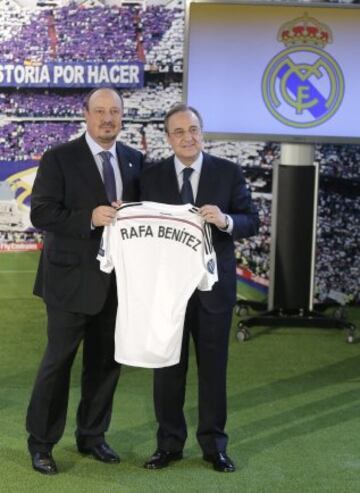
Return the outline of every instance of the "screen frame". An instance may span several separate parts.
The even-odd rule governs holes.
[[[273,8],[280,7],[303,7],[311,11],[314,8],[320,8],[350,10],[348,9],[360,10],[360,4],[350,4],[322,2],[296,2],[278,1],[274,2],[270,1],[242,0],[186,0],[185,11],[184,63],[183,74],[183,103],[188,104],[189,57],[190,43],[190,28],[191,6],[195,4],[217,4],[222,6],[227,5],[270,6]],[[291,135],[284,133],[226,132],[212,132],[204,131],[205,138],[212,140],[233,140],[265,142],[293,143],[300,144],[304,143],[313,144],[322,144],[326,143],[333,144],[360,144],[360,116],[359,118],[359,136],[348,136],[350,137],[338,136],[311,135]]]

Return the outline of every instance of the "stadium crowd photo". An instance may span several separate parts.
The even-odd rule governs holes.
[[[325,313],[321,328],[308,322],[305,328],[283,327],[281,306],[278,326],[255,329],[244,345],[234,336],[243,317],[269,311],[269,294],[274,283],[276,171],[282,160],[282,142],[258,139],[208,137],[201,112],[186,103],[187,16],[190,0],[0,0],[0,312],[2,383],[0,393],[0,420],[3,424],[0,451],[1,491],[7,492],[162,492],[240,491],[246,493],[356,493],[359,489],[359,347],[357,336],[346,344],[340,331],[326,330],[326,316],[339,321],[338,328],[360,326],[360,130],[358,142],[314,142],[314,165],[318,168],[311,305]],[[326,1],[318,4],[347,9],[358,8],[357,1]],[[311,1],[299,1],[302,15],[309,16]],[[263,1],[286,9],[287,1]],[[216,59],[206,76],[215,78]]]

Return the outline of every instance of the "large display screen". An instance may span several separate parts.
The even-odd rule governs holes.
[[[186,7],[186,35],[184,85],[184,96],[187,103],[197,108],[203,116],[205,132],[209,138],[239,138],[245,140],[270,140],[282,142],[321,142],[360,143],[360,9],[358,5],[297,3],[244,3],[227,1],[189,0]]]

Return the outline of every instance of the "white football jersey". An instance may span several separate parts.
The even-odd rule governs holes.
[[[98,256],[101,270],[108,273],[115,269],[118,294],[118,308],[115,335],[115,360],[128,365],[153,368],[170,366],[179,363],[181,348],[185,313],[188,300],[196,288],[206,291],[211,290],[214,283],[218,280],[217,273],[216,255],[212,243],[210,226],[201,218],[196,207],[190,204],[182,205],[173,205],[151,202],[128,203],[119,208],[115,219],[111,225],[105,227]]]

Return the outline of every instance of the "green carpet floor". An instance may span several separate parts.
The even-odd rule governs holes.
[[[45,315],[42,302],[30,294],[37,262],[37,254],[21,254],[0,254],[0,493],[62,492],[67,493],[88,492],[111,493],[183,492],[302,493],[358,493],[360,489],[360,343],[347,344],[344,332],[339,330],[295,328],[269,330],[255,327],[252,339],[244,343],[238,343],[235,337],[235,318],[230,347],[228,390],[228,431],[230,438],[228,451],[239,469],[233,474],[219,474],[203,461],[195,437],[197,414],[196,398],[197,390],[194,356],[191,357],[187,391],[186,413],[190,427],[184,460],[163,471],[145,471],[141,465],[155,448],[155,424],[152,405],[152,376],[149,370],[124,367],[117,390],[111,427],[107,436],[109,443],[123,456],[120,465],[105,465],[76,453],[73,436],[76,407],[79,395],[80,354],[75,363],[72,376],[71,398],[65,435],[53,452],[61,473],[54,477],[44,477],[32,470],[26,447],[25,414],[32,385],[45,342]],[[348,317],[360,327],[360,309],[351,309]]]

